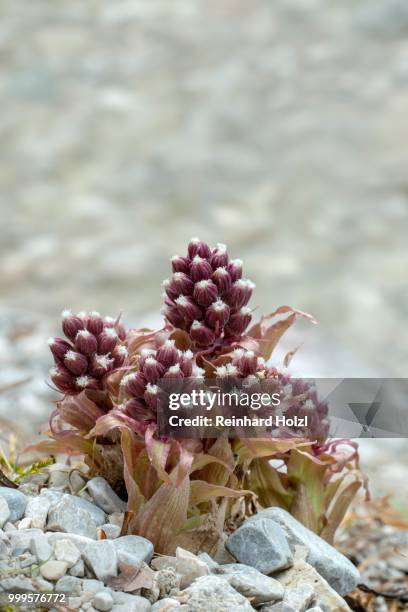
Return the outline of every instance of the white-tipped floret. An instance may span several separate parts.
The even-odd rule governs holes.
[[[180,372],[180,364],[178,363],[168,368],[167,372],[170,374],[179,374]]]
[[[202,280],[197,282],[196,285],[197,287],[201,289],[207,289],[210,283],[209,279],[204,279]]]
[[[175,303],[179,305],[180,306],[187,306],[189,303],[189,301],[186,296],[182,295],[180,295],[180,296],[176,298]]]
[[[225,266],[221,266],[217,268],[214,273],[215,274],[218,276],[224,276],[228,275],[228,271]]]
[[[87,338],[91,336],[91,333],[87,330],[79,330],[77,333],[76,337]]]
[[[156,395],[159,391],[159,387],[156,385],[149,383],[147,383],[146,388],[146,392]]]
[[[214,303],[213,301],[212,307],[217,311],[222,311],[229,307],[227,305],[224,301],[220,300],[222,299],[217,299]]]
[[[95,358],[96,363],[103,369],[107,370],[109,367],[112,360],[106,355],[96,355]]]
[[[61,314],[62,318],[64,319],[69,317],[72,316],[72,311],[69,309],[64,309]]]
[[[76,359],[76,355],[75,351],[71,350],[68,350],[65,355],[65,359],[66,359],[69,361],[73,361]]]
[[[116,350],[119,355],[127,357],[126,356],[128,355],[128,351],[126,347],[127,346],[121,345],[117,347]]]
[[[105,328],[104,333],[108,336],[112,338],[118,338],[118,336],[117,332],[114,327],[107,327],[109,328]]]
[[[240,309],[239,313],[244,316],[251,314],[252,310],[248,306],[244,306]]]
[[[56,342],[56,341],[55,337],[50,337],[47,342],[47,343],[49,346],[53,346]]]
[[[164,342],[164,346],[170,348],[171,348],[175,346],[175,340],[173,339],[168,339]]]
[[[82,388],[86,388],[89,384],[90,380],[88,376],[84,375],[76,378],[76,383],[78,387]]]
[[[156,351],[154,349],[150,348],[143,348],[141,351],[141,355],[142,357],[146,357],[157,354],[156,353]]]

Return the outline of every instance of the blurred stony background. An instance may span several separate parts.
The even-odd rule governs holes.
[[[123,311],[126,323],[158,322],[162,279],[168,275],[170,255],[183,251],[190,236],[227,243],[233,256],[244,258],[248,276],[257,283],[256,304],[265,312],[284,302],[313,313],[320,325],[311,329],[302,323],[287,341],[288,346],[305,339],[303,351],[293,362],[299,372],[333,376],[405,376],[408,364],[407,286],[408,244],[408,5],[406,0],[222,0],[97,0],[63,2],[19,0],[0,4],[1,257],[0,268],[0,385],[10,385],[30,377],[31,381],[1,394],[0,406],[4,432],[8,421],[17,419],[21,430],[31,433],[47,416],[53,393],[44,385],[50,361],[44,341],[57,331],[62,308],[96,309],[107,315]],[[408,473],[402,457],[407,445],[391,441],[384,444],[365,442],[364,459],[381,491],[397,488]]]

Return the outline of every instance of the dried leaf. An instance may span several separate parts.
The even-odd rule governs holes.
[[[172,542],[175,535],[181,530],[187,519],[187,513],[189,494],[189,479],[187,476],[178,488],[172,484],[163,483],[150,500],[144,505],[131,525],[132,532],[145,537],[153,542],[156,552],[167,554],[172,552]]]
[[[254,492],[247,490],[236,490],[223,486],[213,484],[203,481],[195,480],[190,483],[190,492],[189,505],[195,506],[203,502],[206,502],[217,498],[218,497],[231,497],[236,498],[249,495],[255,497]]]
[[[133,592],[143,588],[150,589],[153,584],[154,571],[149,568],[145,563],[140,563],[136,565],[132,565],[124,563],[120,563],[120,572],[118,576],[110,579],[108,582],[109,587],[116,591]]]
[[[327,523],[319,535],[331,544],[333,541],[335,532],[342,521],[351,503],[361,486],[361,481],[357,480],[348,484],[340,493],[337,497],[332,508],[327,516]]]

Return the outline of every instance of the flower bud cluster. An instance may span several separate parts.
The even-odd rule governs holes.
[[[99,389],[103,388],[105,376],[113,370],[122,366],[127,358],[127,350],[123,342],[126,336],[126,332],[123,326],[119,321],[109,317],[103,318],[96,312],[74,314],[67,310],[62,313],[62,329],[67,339],[58,337],[50,338],[48,343],[54,358],[55,365],[50,371],[51,380],[60,391],[67,394],[77,394],[86,389]]]
[[[234,340],[243,335],[251,320],[251,310],[247,305],[252,295],[254,284],[249,280],[242,278],[242,260],[230,260],[225,245],[219,244],[213,249],[196,237],[189,242],[187,256],[176,256],[172,258],[173,277],[164,281],[165,299],[164,316],[169,323],[188,332],[195,346],[200,347],[211,347],[217,339],[225,337]]]
[[[294,416],[303,417],[307,416],[307,422],[308,424],[306,434],[309,439],[320,441],[325,440],[329,432],[328,405],[326,401],[322,401],[318,396],[316,387],[314,383],[300,379],[292,379],[290,375],[279,375],[280,381],[282,388],[282,399],[290,404],[284,415],[288,417]]]
[[[176,348],[174,340],[168,339],[157,349],[142,349],[138,366],[138,371],[128,374],[122,378],[121,385],[127,398],[124,408],[127,415],[139,421],[154,421],[161,393],[160,380],[181,381],[186,378],[196,377],[199,371],[194,362],[193,354],[190,350],[182,351]]]

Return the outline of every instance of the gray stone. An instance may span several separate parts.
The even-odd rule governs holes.
[[[8,533],[11,545],[11,549],[12,555],[17,556],[25,552],[30,549],[30,544],[32,539],[43,535],[42,531],[38,529],[29,529],[25,530],[21,530],[11,531]]]
[[[258,610],[261,612],[298,612],[297,610],[290,606],[286,603],[282,601],[283,602],[279,602],[272,604],[267,604],[263,606]]]
[[[104,588],[104,584],[102,581],[93,579],[84,579],[82,582],[82,588],[84,592],[89,593],[87,592],[95,593]]]
[[[105,534],[108,539],[114,539],[119,537],[121,532],[121,528],[118,526],[113,524],[107,523],[106,523],[101,526]]]
[[[55,587],[55,591],[67,594],[73,596],[80,596],[82,592],[82,580],[78,578],[73,576],[69,576],[65,575],[57,581]]]
[[[24,516],[24,512],[28,501],[28,497],[16,489],[5,487],[0,487],[0,497],[4,498],[7,503],[9,508],[10,514],[9,521],[14,522],[20,519]]]
[[[275,578],[288,590],[296,587],[302,583],[309,584],[314,590],[314,604],[328,611],[345,612],[349,612],[350,609],[345,601],[341,597],[316,570],[316,569],[303,560],[297,559],[292,567],[278,574]]]
[[[35,591],[40,592],[49,592],[53,591],[54,587],[53,583],[50,582],[46,580],[40,576],[36,576],[36,577],[32,579],[33,584],[35,588]]]
[[[318,606],[315,606],[311,608],[308,608],[307,612],[324,612],[322,608]]]
[[[114,600],[115,604],[112,609],[112,612],[151,612],[151,604],[146,598],[126,593],[113,593]]]
[[[269,520],[263,520],[260,518],[256,521],[247,520],[227,539],[226,544],[227,548],[239,562],[254,567],[261,572],[265,574],[270,574],[288,567],[293,563],[293,555],[286,540],[285,534],[279,525]]]
[[[124,519],[124,513],[118,512],[114,512],[108,516],[108,522],[111,524],[116,525],[121,528],[122,528],[123,523]]]
[[[91,543],[85,547],[83,554],[84,561],[92,570],[97,578],[102,581],[107,581],[109,578],[117,575],[117,562],[118,562],[116,549],[113,541],[109,540],[100,540]]]
[[[71,540],[67,539],[62,539],[55,542],[54,550],[55,552],[55,556],[57,560],[65,561],[70,568],[77,563],[80,557],[80,551]]]
[[[219,564],[215,561],[213,559],[208,553],[200,553],[199,555],[198,553],[198,558],[206,563],[210,571],[216,570],[219,566]]]
[[[80,609],[82,602],[81,598],[79,597],[69,597],[68,600],[69,609],[75,609],[73,610]]]
[[[284,531],[292,550],[297,545],[305,546],[308,550],[307,562],[315,568],[339,594],[343,595],[353,590],[360,580],[360,575],[356,567],[343,555],[317,535],[305,527],[284,510],[276,507],[263,510],[243,523],[255,525],[260,521],[268,521],[271,525],[280,526]]]
[[[6,542],[2,540],[0,540],[0,560],[5,559],[9,556],[9,552],[10,552]]]
[[[55,581],[60,579],[63,575],[64,576],[67,570],[67,563],[62,561],[50,560],[40,566],[40,571],[43,577],[47,580]]]
[[[110,589],[103,589],[96,594],[93,599],[92,602],[93,607],[101,612],[108,612],[113,606],[114,601]]]
[[[87,489],[94,501],[96,505],[103,509],[106,513],[111,514],[115,512],[125,512],[127,503],[120,499],[105,479],[101,477],[95,477],[88,482]]]
[[[18,576],[0,580],[0,587],[5,591],[16,593],[23,593],[32,592],[35,590],[33,584],[31,580],[25,577]]]
[[[10,516],[10,510],[7,501],[4,497],[0,496],[0,529],[2,529],[5,523],[9,520]]]
[[[54,532],[46,532],[45,536],[46,535],[50,544],[54,547],[56,542],[63,539],[67,539],[73,543],[79,550],[82,553],[86,546],[91,543],[95,541],[94,539],[84,536],[72,533]]]
[[[145,538],[135,535],[127,535],[111,540],[116,549],[118,561],[134,565],[143,562],[149,563],[152,558],[154,549],[152,543]]]
[[[180,602],[187,604],[189,610],[194,610],[194,612],[224,612],[227,610],[234,610],[234,612],[246,612],[254,610],[248,600],[232,588],[228,581],[217,576],[210,575],[198,578],[186,589],[179,593]]]
[[[188,587],[197,577],[208,575],[210,571],[207,564],[192,553],[180,547],[176,548],[176,563],[175,568],[177,573],[181,576],[180,589],[182,590]]]
[[[50,545],[46,536],[41,533],[41,534],[31,538],[30,543],[30,548],[31,552],[35,555],[37,559],[40,564],[52,559],[54,553],[53,549]]]
[[[37,560],[36,555],[26,553],[23,557],[24,558],[20,558],[20,567],[23,569],[31,566],[36,563],[37,563]]]
[[[69,570],[69,574],[76,577],[80,577],[80,578],[84,577],[85,573],[84,563],[82,559],[79,559]]]
[[[182,609],[181,605],[178,601],[171,598],[165,598],[158,601],[152,605],[151,612],[171,612],[175,610],[181,611]]]
[[[307,583],[303,583],[299,582],[295,587],[287,588],[285,590],[284,601],[289,605],[299,612],[304,612],[312,602],[314,597],[314,589],[312,585]]]
[[[73,496],[64,495],[57,503],[51,506],[48,515],[47,529],[51,531],[60,531],[68,533],[72,533],[96,539],[97,526],[91,513],[77,502]]]
[[[28,501],[25,511],[25,517],[31,519],[31,526],[34,528],[44,529],[46,522],[49,509],[52,501],[48,498],[40,495],[41,496],[30,498]]]
[[[216,572],[222,575],[234,589],[249,599],[250,599],[252,604],[256,605],[268,602],[274,602],[282,599],[284,595],[284,589],[280,583],[273,578],[267,576],[251,566],[240,564],[229,564],[227,565],[219,566]]]

